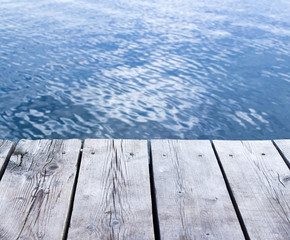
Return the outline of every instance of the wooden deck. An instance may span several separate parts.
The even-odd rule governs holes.
[[[105,140],[89,139],[84,141],[73,139],[69,140],[22,140],[16,145],[9,141],[0,140],[0,240],[45,239],[49,240],[60,239],[116,239],[137,240],[162,239],[166,240],[195,239],[237,239],[290,240],[290,140],[260,141],[222,141],[192,140],[152,140],[148,142],[144,140]]]

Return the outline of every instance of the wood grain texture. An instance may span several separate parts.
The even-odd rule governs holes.
[[[13,142],[5,140],[0,140],[0,181],[3,174],[8,161],[11,154],[14,149],[14,145],[15,146]]]
[[[98,239],[102,240],[111,239],[123,239],[130,240],[143,239],[145,240],[154,239],[152,215],[152,210],[150,194],[150,186],[148,160],[147,141],[133,140],[97,140],[91,139],[85,141],[79,176],[69,232],[68,239]]]
[[[214,141],[214,145],[224,169],[235,199],[237,203],[250,238],[253,239],[273,240],[278,239],[289,239],[290,233],[290,173],[288,168],[275,147],[271,141]]]
[[[284,140],[274,140],[274,141],[280,152],[286,162],[289,168],[290,164],[290,139],[286,139]]]
[[[167,140],[151,140],[153,171],[154,175],[161,240],[194,239],[244,239],[244,238],[239,222],[227,191],[225,183],[212,147],[210,141]]]
[[[29,239],[41,239],[43,240],[62,239],[67,218],[73,185],[75,180],[77,162],[81,145],[81,140],[21,140],[18,144],[9,162],[6,170],[0,183],[0,240]]]

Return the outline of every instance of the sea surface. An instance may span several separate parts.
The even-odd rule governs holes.
[[[290,138],[290,0],[243,0],[181,0],[6,0],[0,0],[0,139],[17,140],[23,138],[33,139],[46,138],[125,138],[142,139],[165,138],[188,139],[265,139]]]

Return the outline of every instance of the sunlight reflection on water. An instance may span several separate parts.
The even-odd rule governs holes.
[[[289,116],[290,55],[290,4],[287,0],[275,1],[264,0],[259,2],[234,0],[226,1],[183,1],[171,0],[129,1],[125,0],[101,1],[80,0],[76,1],[62,0],[29,1],[3,0],[0,6],[0,138],[12,139],[27,138],[117,138],[255,139],[290,138]]]

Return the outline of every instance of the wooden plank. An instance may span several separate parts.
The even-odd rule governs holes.
[[[290,173],[288,168],[271,141],[214,141],[215,147],[225,172],[235,199],[237,203],[248,233],[251,239],[275,240],[276,239],[289,239],[290,233]]]
[[[244,239],[244,238],[239,222],[227,191],[225,183],[212,147],[210,141],[161,140],[151,140],[153,170],[156,192],[157,206],[161,239],[171,240],[180,239]]]
[[[10,141],[4,140],[0,140],[0,181],[5,169],[7,162],[14,149],[14,143]]]
[[[286,162],[289,168],[290,164],[290,139],[286,139],[284,140],[274,140],[274,142],[279,150],[281,154]]]
[[[124,239],[128,240],[145,239],[154,239],[152,215],[152,208],[150,194],[150,185],[148,161],[147,141],[133,140],[97,140],[91,139],[85,141],[79,176],[69,232],[68,239]]]
[[[76,174],[76,167],[81,146],[81,140],[21,140],[18,144],[9,162],[6,170],[0,183],[0,240],[23,239],[61,239],[63,236],[68,214],[71,196]]]

